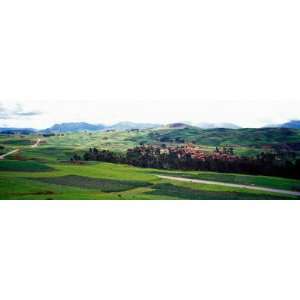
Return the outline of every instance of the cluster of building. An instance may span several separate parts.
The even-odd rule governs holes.
[[[174,154],[179,159],[189,156],[193,159],[204,161],[208,159],[233,161],[237,157],[233,153],[232,148],[224,148],[220,149],[216,148],[216,150],[212,152],[210,151],[206,151],[199,147],[192,144],[187,144],[180,146],[141,146],[134,149],[142,154],[145,153],[165,154]]]

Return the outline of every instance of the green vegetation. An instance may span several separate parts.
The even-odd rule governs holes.
[[[237,188],[227,187],[215,185],[209,185],[161,179],[156,176],[158,170],[150,169],[144,169],[122,165],[106,163],[94,163],[82,165],[76,165],[68,163],[57,163],[49,165],[54,169],[52,171],[36,172],[0,171],[0,199],[150,199],[262,199],[296,199],[297,197]],[[167,172],[174,176],[178,176],[178,172]]]
[[[153,174],[180,177],[187,178],[205,180],[212,181],[230,183],[263,187],[279,189],[288,190],[300,191],[300,180],[282,178],[265,176],[256,176],[237,174],[224,173],[210,172],[188,171],[183,172],[181,171],[177,172],[171,171],[173,172],[167,171],[157,170],[151,173]]]
[[[10,139],[4,140],[3,139],[2,144],[8,145],[21,146],[31,145],[33,144],[33,140],[28,139],[24,139],[18,138],[20,139]]]
[[[42,178],[36,179],[39,181],[51,184],[63,185],[83,188],[86,189],[92,189],[99,190],[103,192],[115,192],[124,191],[135,188],[140,187],[145,187],[150,185],[149,183],[140,181],[132,181],[118,180],[94,178],[74,175],[66,175],[68,176]]]
[[[278,128],[263,128],[255,129],[251,128],[239,129],[228,129],[222,128],[205,130],[194,127],[186,127],[186,128],[174,130],[170,129],[165,129],[153,131],[148,134],[147,138],[154,142],[156,141],[165,142],[176,142],[176,139],[182,139],[185,143],[192,142],[202,145],[216,146],[227,145],[235,145],[258,148],[264,145],[270,144],[294,142],[300,142],[300,130],[296,129]]]
[[[166,196],[171,198],[180,199],[188,199],[195,200],[199,199],[206,200],[216,199],[223,200],[230,199],[234,200],[243,199],[251,200],[256,199],[283,199],[281,196],[273,194],[265,194],[260,192],[256,192],[250,191],[243,189],[235,189],[226,187],[226,188],[215,185],[216,186],[209,186],[201,184],[187,183],[176,184],[172,183],[162,183],[155,186],[155,189],[147,193],[156,196],[160,196],[163,200]]]
[[[300,157],[300,129],[273,128],[251,129],[211,129],[205,130],[192,126],[181,129],[173,129],[169,128],[120,131],[112,131],[74,132],[59,134],[47,137],[41,137],[42,141],[41,145],[35,149],[30,147],[39,136],[35,134],[25,136],[19,135],[0,135],[0,145],[10,146],[4,150],[9,150],[18,147],[24,148],[27,150],[22,152],[22,156],[27,159],[33,158],[46,161],[68,160],[74,152],[79,154],[84,152],[91,147],[95,147],[99,149],[104,149],[116,152],[125,152],[127,149],[135,147],[141,144],[162,144],[171,145],[193,143],[205,151],[213,151],[218,146],[231,145],[234,149],[236,155],[254,156],[263,151],[269,151],[270,147],[284,145],[288,143],[295,147],[295,151]]]
[[[28,172],[40,172],[52,170],[53,169],[48,166],[35,161],[24,161],[6,160],[2,160],[4,161],[0,161],[0,171],[9,171]]]
[[[243,153],[250,156],[264,149],[266,144],[295,143],[300,143],[300,130],[295,129],[286,131],[279,129],[241,129],[237,130],[221,129],[202,130],[197,128],[190,127],[182,129],[149,129],[137,131],[124,131],[67,133],[60,135],[45,137],[34,134],[25,136],[17,135],[0,135],[0,144],[5,145],[4,153],[20,147],[20,152],[11,155],[0,161],[0,199],[165,199],[298,199],[293,196],[215,185],[210,185],[161,179],[157,175],[162,174],[179,177],[196,178],[224,182],[229,182],[290,190],[298,190],[300,185],[299,180],[259,176],[192,171],[172,171],[153,169],[145,169],[125,165],[97,162],[90,162],[75,164],[69,162],[71,156],[75,153],[82,154],[92,147],[119,152],[123,152],[142,143],[149,144],[179,144],[193,142],[208,151],[213,151],[216,145],[228,144],[233,145],[235,153]],[[30,147],[38,138],[42,139],[41,145],[35,148]]]

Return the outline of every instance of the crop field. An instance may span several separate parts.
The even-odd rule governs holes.
[[[52,169],[48,166],[48,165],[40,163],[41,162],[31,161],[27,161],[9,160],[4,160],[6,161],[1,161],[0,166],[0,171],[13,171],[32,172],[39,172],[48,171]]]
[[[74,187],[78,187],[86,189],[91,189],[98,190],[102,192],[117,192],[124,191],[140,187],[145,187],[150,185],[150,183],[141,181],[117,180],[100,178],[96,178],[74,175],[68,175],[64,176],[58,177],[53,177],[39,178],[36,180],[50,184],[63,185]]]
[[[104,163],[95,163],[83,165],[75,165],[64,163],[48,164],[49,171],[32,172],[24,171],[21,164],[15,165],[20,167],[10,171],[1,171],[0,176],[0,198],[3,199],[116,199],[295,199],[297,197],[257,191],[251,191],[246,189],[226,187],[215,185],[198,184],[161,179],[157,177],[155,173],[158,170],[137,168],[123,165]]]
[[[259,190],[252,190],[242,187],[220,186],[218,182],[229,183],[295,191],[300,191],[300,180],[262,176],[256,176],[194,171],[171,171],[141,168],[120,164],[115,164],[100,162],[81,162],[77,164],[70,163],[70,157],[75,153],[82,153],[90,147],[113,150],[122,152],[141,143],[151,142],[158,143],[157,133],[149,129],[137,132],[126,131],[122,132],[86,132],[68,133],[47,137],[36,135],[20,136],[16,135],[8,136],[0,136],[1,153],[5,153],[17,148],[18,152],[0,160],[0,199],[85,199],[145,199],[149,200],[172,199],[300,199],[299,196]],[[160,178],[159,175],[166,175],[170,176],[213,181],[217,184],[209,184],[179,181],[170,179]],[[246,145],[241,145],[238,149],[242,152],[250,151],[251,147]],[[214,145],[198,144],[208,151],[213,151]],[[32,147],[39,137],[42,142],[36,147]],[[173,143],[172,139],[167,143]],[[163,133],[168,134],[169,130]]]

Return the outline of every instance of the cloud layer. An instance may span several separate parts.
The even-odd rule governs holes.
[[[39,111],[29,110],[24,109],[24,107],[19,103],[16,104],[11,107],[7,107],[3,105],[4,104],[0,102],[0,120],[11,120],[21,118],[29,118],[35,116],[41,115],[43,113]]]

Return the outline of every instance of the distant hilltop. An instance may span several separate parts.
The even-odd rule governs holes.
[[[296,129],[300,129],[300,120],[291,120],[291,121],[281,124],[271,124],[264,127],[279,128],[287,128]]]
[[[66,123],[56,124],[51,127],[44,130],[44,131],[49,132],[67,132],[88,131],[98,131],[111,130],[122,131],[136,129],[141,129],[156,128],[162,126],[159,124],[143,123],[125,122],[121,122],[111,125],[108,126],[103,124],[91,124],[83,122],[72,122],[70,123]]]
[[[86,130],[89,131],[94,131],[101,130],[105,128],[105,126],[101,124],[96,125],[83,122],[69,122],[71,123],[66,123],[56,124],[49,128],[44,131],[55,132],[73,132]]]
[[[172,123],[165,126],[169,128],[179,129],[191,127],[197,127],[203,129],[215,129],[220,128],[233,129],[237,129],[241,128],[240,126],[230,123],[199,123],[195,125],[193,125],[189,123],[177,122],[179,123]]]
[[[165,126],[166,128],[181,129],[186,128],[192,126],[190,125],[185,123],[181,123],[177,122],[179,123],[171,123]]]
[[[0,133],[5,134],[11,134],[15,133],[24,134],[28,134],[37,132],[50,133],[70,132],[91,131],[103,131],[112,130],[119,131],[134,130],[153,129],[157,128],[180,129],[189,128],[212,129],[216,129],[220,128],[229,129],[241,129],[242,127],[232,123],[199,123],[195,125],[188,122],[179,122],[171,123],[166,125],[151,123],[139,123],[124,121],[111,125],[97,124],[93,124],[85,122],[67,122],[56,124],[48,128],[42,130],[38,130],[33,128],[28,128],[0,127]],[[300,129],[300,120],[292,120],[282,124],[273,124],[262,127],[264,128],[281,128]]]
[[[5,134],[15,134],[13,133],[28,135],[26,134],[31,134],[37,132],[37,130],[32,128],[22,128],[6,127],[0,127],[0,133]]]
[[[241,127],[235,124],[231,123],[201,123],[197,124],[197,127],[204,129],[213,129],[220,128],[233,129],[237,129],[241,128]]]
[[[140,129],[145,129],[156,128],[161,126],[161,124],[143,123],[125,122],[120,122],[110,126],[105,127],[109,129],[119,130],[123,130]]]

